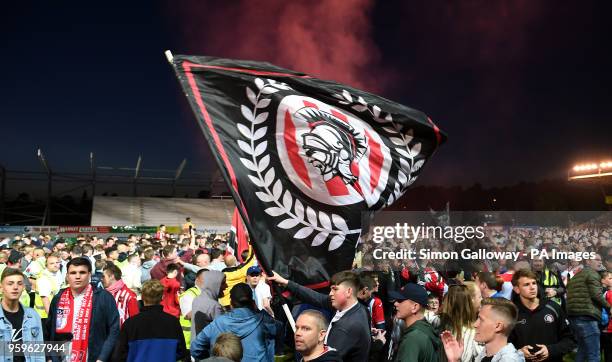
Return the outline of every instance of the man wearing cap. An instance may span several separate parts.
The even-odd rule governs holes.
[[[269,285],[265,283],[265,277],[262,276],[262,269],[258,266],[252,266],[247,269],[246,282],[250,287],[253,293],[253,298],[259,310],[264,310],[273,317],[274,317],[273,311],[270,305],[271,297],[271,293]]]
[[[427,308],[428,298],[425,288],[417,284],[409,283],[398,291],[393,291],[389,292],[389,297],[395,301],[394,305],[397,311],[396,318],[403,320],[405,324],[405,328],[402,334],[395,361],[408,362],[417,362],[437,361],[442,350],[441,342],[433,328],[424,318],[424,312]]]

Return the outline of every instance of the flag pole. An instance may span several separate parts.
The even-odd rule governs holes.
[[[295,333],[296,329],[295,325],[295,321],[288,307],[286,299],[282,294],[279,289],[276,283],[272,283],[276,294],[282,299],[282,308],[293,331]],[[257,250],[257,249],[251,241],[254,234],[250,227],[249,223],[244,222],[246,219],[244,214],[245,212],[237,203],[237,208],[239,212],[240,216],[243,220],[243,224],[250,236],[249,241],[254,252]],[[174,58],[172,53],[170,50],[166,50],[164,53],[168,62],[172,67],[177,75],[178,76],[178,72],[174,63]],[[267,260],[264,258],[260,259],[257,259],[265,271],[272,272],[272,268],[267,264]],[[235,204],[237,198],[233,197]],[[230,187],[230,191],[233,195],[233,189],[232,191]],[[226,178],[224,174],[222,171],[222,175]]]
[[[170,50],[166,50],[164,53],[168,62],[172,65],[173,63],[173,56],[171,51]]]

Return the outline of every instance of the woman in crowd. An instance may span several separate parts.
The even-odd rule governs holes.
[[[476,314],[477,314],[481,304],[482,298],[481,292],[480,291],[477,285],[472,281],[467,281],[463,283],[468,288],[474,310]]]
[[[469,287],[465,285],[452,285],[449,289],[443,300],[440,316],[440,322],[443,330],[449,330],[457,340],[462,340],[464,347],[461,359],[462,362],[472,361],[481,351],[484,348],[474,340],[475,336],[475,330],[473,327],[477,317],[477,309],[475,309],[473,301],[474,296]]]

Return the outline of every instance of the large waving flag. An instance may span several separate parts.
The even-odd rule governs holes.
[[[265,269],[272,269],[301,283],[314,287],[325,286],[332,273],[350,268],[362,227],[362,213],[381,209],[396,201],[417,178],[424,164],[446,137],[425,114],[381,97],[340,84],[315,78],[266,63],[181,55],[171,59],[178,77],[245,223],[258,259]]]

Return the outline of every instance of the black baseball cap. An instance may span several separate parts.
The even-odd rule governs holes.
[[[426,291],[424,287],[420,285],[412,283],[409,283],[398,291],[390,291],[388,294],[390,299],[400,302],[407,300],[410,300],[414,302],[419,304],[424,307],[427,307],[428,303],[428,296]]]

